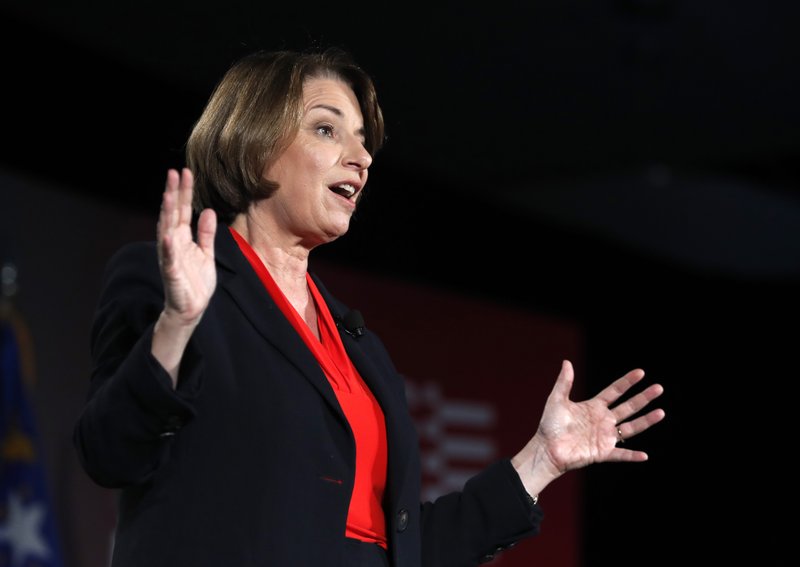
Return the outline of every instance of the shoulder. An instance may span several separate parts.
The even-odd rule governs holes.
[[[137,270],[158,268],[158,261],[155,241],[137,241],[124,244],[115,251],[109,258],[106,264],[106,277],[115,272],[122,270]]]
[[[119,292],[121,288],[145,285],[149,287],[160,287],[160,275],[155,241],[137,241],[123,245],[114,252],[107,261],[102,278],[102,287],[106,293],[110,291]]]
[[[130,262],[142,262],[157,261],[156,241],[136,241],[127,243],[118,248],[109,258],[108,265],[124,264]]]

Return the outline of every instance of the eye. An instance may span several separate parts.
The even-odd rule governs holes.
[[[334,129],[332,125],[326,124],[316,126],[316,131],[323,136],[331,138],[334,136]]]

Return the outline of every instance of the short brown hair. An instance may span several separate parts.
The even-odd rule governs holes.
[[[239,59],[225,74],[215,88],[203,112],[193,128],[186,146],[186,160],[195,177],[194,208],[198,212],[206,208],[214,208],[221,222],[229,225],[236,215],[246,211],[252,202],[269,197],[278,185],[262,178],[263,171],[284,151],[297,133],[302,115],[303,83],[311,77],[332,76],[344,80],[352,88],[359,103],[364,121],[366,150],[374,156],[384,142],[384,121],[372,78],[344,51],[336,47],[315,52],[277,51],[259,51]]]

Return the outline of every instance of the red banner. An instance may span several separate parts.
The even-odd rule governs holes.
[[[572,360],[577,373],[572,399],[584,399],[580,386],[584,334],[574,323],[450,291],[322,264],[313,266],[332,293],[363,314],[366,327],[379,334],[389,350],[399,371],[407,377],[409,401],[420,435],[424,478],[424,500],[461,487],[465,480],[496,458],[514,455],[535,432],[546,398],[554,383],[563,359]],[[541,536],[522,542],[512,550],[498,556],[491,564],[506,567],[537,565],[544,567],[576,567],[580,565],[581,471],[574,471],[555,481],[539,498],[545,513]]]

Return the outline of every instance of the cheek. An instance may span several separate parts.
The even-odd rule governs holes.
[[[335,165],[338,160],[338,150],[334,144],[326,143],[313,139],[305,139],[295,145],[293,153],[293,162],[299,166],[309,171],[320,172],[325,172]]]
[[[336,180],[329,179],[331,170],[338,164],[338,154],[336,148],[331,145],[308,143],[294,143],[281,157],[272,169],[273,173],[278,176],[289,185],[310,188],[314,188]]]
[[[307,163],[309,168],[316,172],[325,173],[337,164],[337,155],[330,149],[326,148],[322,148],[315,151],[310,151],[307,155]]]

